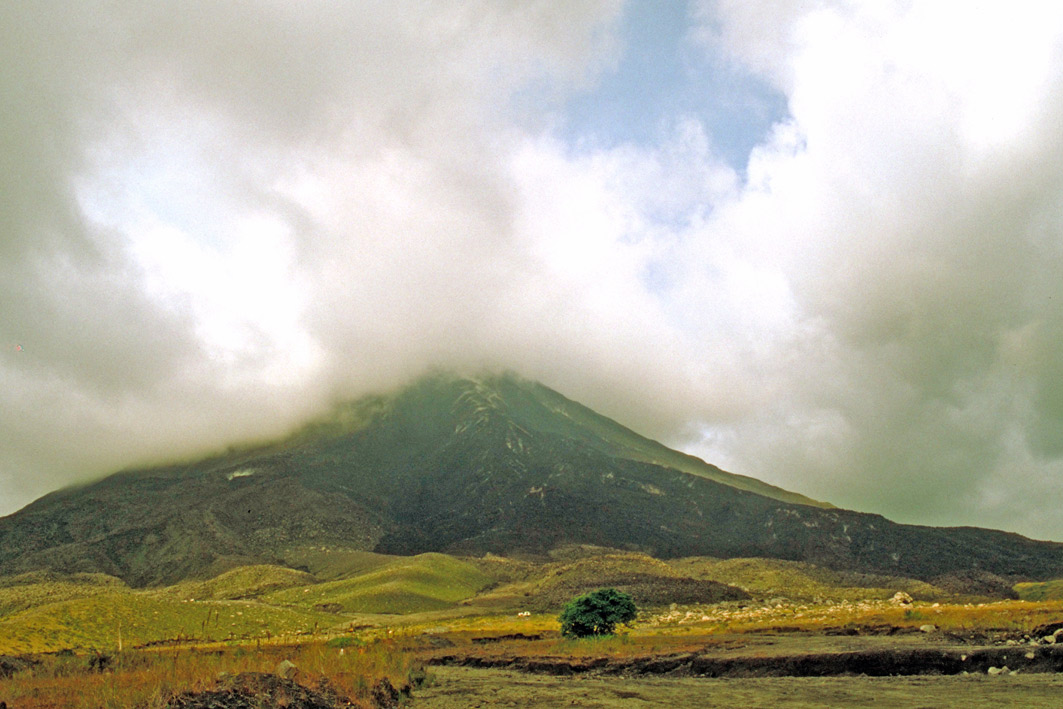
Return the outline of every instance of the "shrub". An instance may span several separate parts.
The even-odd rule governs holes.
[[[629,622],[636,617],[637,610],[634,601],[630,595],[612,588],[598,590],[576,598],[565,605],[559,617],[562,636],[583,637],[614,634],[616,625]]]

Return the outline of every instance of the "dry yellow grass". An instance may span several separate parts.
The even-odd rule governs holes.
[[[360,706],[371,706],[368,700],[370,690],[379,679],[386,678],[396,687],[405,684],[416,661],[412,655],[403,651],[393,641],[382,641],[360,646],[335,647],[319,642],[302,645],[253,648],[231,648],[224,650],[188,649],[177,651],[141,651],[121,653],[109,657],[105,671],[95,671],[89,667],[94,656],[55,656],[39,658],[39,664],[0,681],[0,694],[10,705],[25,709],[68,707],[75,709],[159,709],[174,694],[187,691],[204,691],[218,686],[220,674],[235,675],[244,672],[273,672],[280,661],[288,659],[299,668],[297,682],[309,687],[319,687],[325,679],[331,688]]]

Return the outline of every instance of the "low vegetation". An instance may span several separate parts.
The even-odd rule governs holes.
[[[84,598],[97,595],[118,593],[128,591],[126,584],[119,579],[102,574],[79,574],[63,575],[52,572],[33,572],[0,579],[0,618],[16,612],[48,603]]]
[[[25,709],[68,707],[75,709],[158,709],[176,705],[178,697],[191,693],[223,691],[248,673],[274,675],[280,662],[288,661],[294,666],[290,674],[298,683],[335,699],[338,705],[375,707],[374,689],[383,686],[405,689],[418,677],[416,657],[398,648],[394,642],[384,640],[352,648],[333,647],[319,641],[299,645],[174,650],[162,652],[136,651],[111,654],[76,655],[72,653],[28,658],[27,664],[5,678],[0,673],[0,694],[9,705]]]
[[[470,563],[441,554],[423,554],[418,556],[395,558],[369,571],[350,578],[337,580],[301,588],[293,588],[270,594],[262,599],[270,603],[287,607],[309,607],[343,613],[402,614],[441,610],[472,597],[479,591],[492,583],[492,579]]]
[[[778,633],[813,637],[934,633],[989,642],[1021,638],[1063,621],[1060,581],[1015,586],[1025,601],[958,597],[932,585],[908,579],[830,571],[805,563],[757,559],[694,558],[663,561],[638,553],[588,547],[565,547],[548,559],[460,558],[439,554],[398,557],[325,547],[293,549],[285,563],[299,562],[300,570],[274,565],[256,565],[229,570],[213,578],[150,589],[131,589],[115,578],[99,575],[24,574],[0,580],[0,656],[0,698],[18,707],[71,706],[162,708],[182,691],[238,691],[218,678],[272,670],[283,659],[300,667],[299,684],[358,705],[372,706],[372,688],[383,679],[400,688],[419,663],[449,657],[490,664],[518,657],[584,663],[681,654],[728,642],[728,637]]]
[[[1019,598],[1023,600],[1032,601],[1063,600],[1063,579],[1057,579],[1053,581],[1029,583],[1019,583],[1014,588]]]

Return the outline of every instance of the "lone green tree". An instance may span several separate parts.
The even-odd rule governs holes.
[[[629,622],[636,617],[637,609],[633,599],[630,595],[612,588],[605,588],[577,597],[565,605],[559,617],[562,635],[568,637],[584,637],[614,634],[616,625]]]

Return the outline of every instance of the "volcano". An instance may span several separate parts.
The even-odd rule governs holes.
[[[107,573],[138,587],[212,576],[232,567],[255,563],[285,564],[290,549],[309,544],[403,555],[430,552],[540,556],[561,545],[582,544],[644,552],[660,558],[691,556],[761,557],[810,562],[830,568],[919,578],[956,588],[1008,588],[1016,581],[1063,577],[1063,544],[1031,540],[1015,534],[975,528],[938,528],[896,524],[880,516],[845,510],[719,468],[648,439],[542,385],[511,374],[470,377],[436,373],[395,392],[346,403],[280,441],[227,451],[195,462],[123,471],[90,484],[53,493],[0,520],[0,575],[40,570]]]

